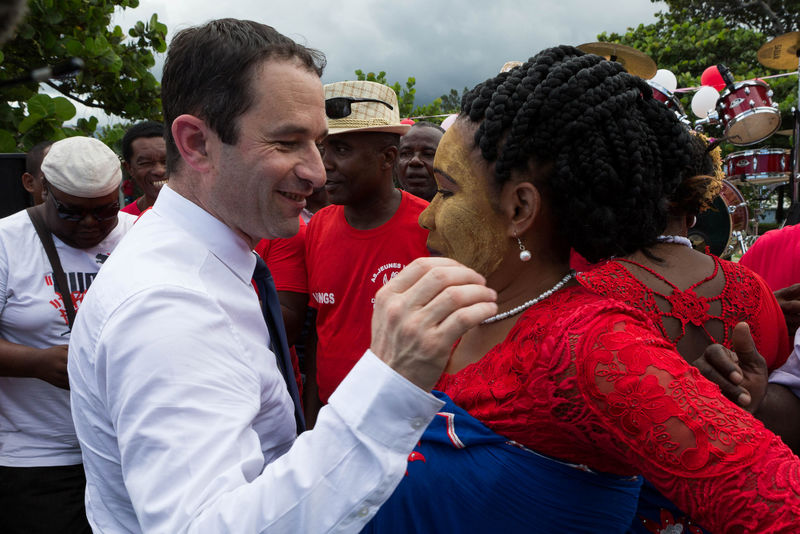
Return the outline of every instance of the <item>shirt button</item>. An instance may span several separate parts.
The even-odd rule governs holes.
[[[419,419],[416,419],[412,421],[411,425],[414,429],[418,429],[422,427],[424,424],[424,422],[423,421]]]
[[[361,517],[365,517],[369,515],[369,509],[366,507],[365,507],[360,510],[359,509],[358,515]]]

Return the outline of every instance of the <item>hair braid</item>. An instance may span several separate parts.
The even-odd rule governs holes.
[[[541,52],[521,65],[477,86],[462,99],[462,118],[478,124],[474,140],[484,159],[493,163],[497,186],[510,180],[512,172],[526,168],[531,161],[551,165],[552,171],[538,183],[549,199],[565,237],[574,248],[590,261],[628,253],[653,244],[667,222],[667,198],[676,189],[688,159],[689,134],[670,110],[652,98],[652,91],[644,81],[629,74],[618,64],[567,46],[559,46]]]

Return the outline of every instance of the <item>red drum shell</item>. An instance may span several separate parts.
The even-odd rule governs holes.
[[[726,176],[731,182],[759,185],[764,185],[785,183],[789,181],[791,171],[790,150],[786,149],[757,149],[730,153],[725,159],[724,166]]]
[[[748,81],[735,84],[733,91],[729,89],[723,92],[717,105],[721,122],[724,126],[725,135],[732,144],[744,146],[754,144],[766,139],[776,131],[780,126],[781,119],[779,110],[773,106],[771,98],[772,91],[766,83],[759,81]]]

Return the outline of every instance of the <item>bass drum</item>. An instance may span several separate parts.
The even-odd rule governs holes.
[[[723,179],[723,188],[714,200],[711,208],[697,216],[697,221],[694,227],[689,229],[688,236],[696,250],[705,252],[707,246],[711,253],[722,258],[729,258],[735,251],[738,245],[742,242],[741,237],[748,231],[749,209],[744,198],[737,188],[727,181]]]

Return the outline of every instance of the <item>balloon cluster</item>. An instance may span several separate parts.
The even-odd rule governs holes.
[[[695,93],[691,103],[691,108],[695,115],[700,118],[706,118],[715,108],[720,97],[719,90],[725,88],[726,84],[721,73],[716,65],[706,68],[701,77],[701,83],[702,87]]]

